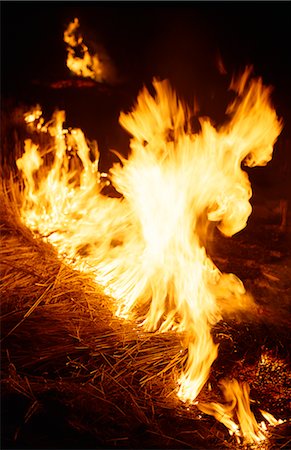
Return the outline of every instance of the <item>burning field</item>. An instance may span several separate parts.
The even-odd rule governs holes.
[[[90,142],[81,129],[67,125],[65,111],[56,110],[50,119],[39,105],[21,113],[21,132],[13,130],[13,155],[4,148],[1,195],[1,271],[3,448],[195,448],[199,449],[248,447],[265,449],[289,448],[290,373],[289,369],[291,266],[288,200],[283,197],[272,203],[270,199],[253,197],[250,175],[253,167],[268,165],[284,125],[273,106],[271,89],[247,67],[229,86],[234,96],[227,108],[225,122],[219,126],[206,116],[201,116],[177,95],[169,80],[154,78],[150,87],[142,87],[130,111],[120,113],[119,124],[130,136],[129,148],[112,149],[118,161],[105,173],[99,168],[100,152],[96,141]],[[97,83],[116,80],[115,68],[106,53],[92,55],[77,31],[80,23],[76,18],[63,33],[68,53],[67,66],[78,76]]]

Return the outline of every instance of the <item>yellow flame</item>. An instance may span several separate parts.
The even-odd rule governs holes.
[[[231,435],[235,435],[239,443],[242,437],[246,443],[258,443],[266,439],[265,433],[267,429],[265,422],[258,424],[250,408],[250,400],[249,396],[250,390],[248,383],[239,383],[236,379],[230,380],[225,379],[220,382],[224,397],[227,403],[225,404],[221,404],[213,402],[209,403],[199,403],[198,408],[205,413],[213,416],[227,427]],[[277,420],[273,415],[265,411],[260,410],[261,413],[271,426],[276,426],[285,422],[281,419]]]
[[[207,404],[199,403],[199,409],[205,413],[212,415],[229,429],[230,435],[234,434],[237,438],[238,441],[240,441],[239,437],[243,437],[245,441],[250,443],[259,442],[265,439],[265,436],[263,432],[260,428],[250,408],[249,392],[250,390],[248,384],[246,383],[239,384],[237,380],[221,380],[221,387],[227,404],[221,404],[212,402]],[[237,418],[238,424],[235,422]]]
[[[178,396],[185,402],[194,400],[207,380],[211,366],[217,355],[217,348],[211,336],[211,327],[219,321],[224,310],[247,306],[252,301],[241,282],[234,274],[222,274],[206,253],[210,226],[216,226],[225,236],[231,236],[245,227],[250,213],[251,186],[247,175],[241,166],[265,165],[271,158],[273,147],[282,127],[270,103],[270,89],[263,86],[261,79],[251,79],[248,68],[239,81],[233,82],[232,87],[237,93],[237,98],[228,109],[229,121],[217,130],[208,118],[200,118],[201,132],[193,134],[190,124],[191,112],[178,98],[168,82],[153,80],[156,96],[143,89],[132,112],[120,114],[120,123],[132,136],[130,144],[131,152],[127,160],[120,156],[121,161],[110,169],[108,179],[122,196],[118,198],[108,198],[102,194],[104,179],[98,171],[98,148],[88,144],[81,130],[63,130],[64,113],[56,112],[50,125],[46,127],[53,152],[42,166],[45,159],[30,140],[26,142],[25,153],[17,162],[26,182],[25,199],[22,208],[22,218],[30,228],[44,236],[57,247],[59,253],[79,269],[94,271],[97,282],[103,285],[106,292],[116,299],[116,315],[132,320],[136,318],[146,331],[182,331],[188,350],[188,360],[179,380]],[[230,430],[237,431],[230,415],[227,421]],[[236,393],[236,402],[240,411],[241,401]],[[73,43],[83,43],[73,35]],[[251,414],[245,406],[246,415]],[[243,420],[239,426],[244,430]],[[243,398],[247,397],[245,389]]]
[[[64,41],[67,45],[67,66],[72,73],[81,77],[90,78],[98,82],[112,81],[113,73],[113,68],[108,57],[103,50],[98,53],[91,54],[88,48],[85,44],[82,36],[79,31],[80,26],[79,19],[75,18],[68,26],[64,33]]]
[[[42,115],[42,113],[41,109],[39,105],[38,104],[35,108],[30,111],[26,113],[24,113],[24,119],[25,121],[28,125],[33,123],[39,119]]]
[[[285,422],[281,419],[276,419],[272,414],[263,410],[260,410],[260,411],[263,416],[271,426],[277,426]]]

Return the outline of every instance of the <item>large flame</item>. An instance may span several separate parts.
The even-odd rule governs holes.
[[[132,136],[129,157],[114,165],[106,176],[98,171],[98,149],[96,145],[89,146],[81,130],[75,129],[70,131],[63,128],[64,112],[56,112],[50,125],[45,126],[39,114],[30,113],[25,120],[48,135],[53,150],[49,152],[26,140],[24,155],[16,162],[25,179],[25,195],[21,213],[25,223],[58,248],[59,254],[79,269],[95,272],[96,280],[116,301],[116,314],[127,319],[136,320],[148,331],[182,331],[188,351],[188,360],[179,380],[178,395],[182,401],[194,401],[208,378],[211,366],[217,355],[217,346],[211,337],[211,329],[220,319],[224,309],[236,309],[252,302],[240,280],[234,274],[222,274],[208,255],[209,228],[216,226],[227,237],[245,228],[250,212],[251,186],[246,172],[242,170],[242,163],[249,166],[264,165],[272,158],[273,147],[282,127],[270,103],[270,89],[263,86],[261,79],[251,79],[248,68],[241,78],[230,86],[237,92],[236,100],[228,107],[229,121],[217,130],[208,118],[200,118],[201,131],[195,134],[190,130],[191,111],[179,100],[167,81],[154,81],[155,97],[143,88],[133,112],[120,114],[120,123]],[[110,199],[101,193],[108,180],[122,196]],[[255,428],[250,432],[241,427],[242,434],[260,436]],[[234,427],[230,415],[227,426]]]

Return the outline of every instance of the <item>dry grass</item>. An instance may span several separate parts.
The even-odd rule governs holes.
[[[133,323],[124,323],[113,316],[111,298],[106,297],[90,276],[76,272],[59,260],[54,249],[39,239],[35,239],[19,218],[19,204],[21,200],[20,182],[4,177],[0,200],[2,224],[1,231],[1,265],[2,379],[3,406],[7,415],[3,427],[2,439],[5,448],[178,448],[236,448],[237,444],[229,437],[227,430],[213,419],[203,414],[194,405],[189,408],[179,402],[175,394],[177,375],[187,356],[181,342],[181,336],[174,334],[145,333]],[[231,322],[221,322],[214,332],[222,353],[214,365],[210,381],[214,387],[221,376],[233,374],[255,385],[257,402],[261,402],[271,385],[270,379],[277,387],[268,402],[274,405],[276,395],[278,412],[285,417],[287,412],[286,395],[291,392],[288,369],[285,363],[289,352],[284,352],[287,340],[286,333],[278,331],[280,327],[273,327],[272,317],[266,326],[263,318],[255,324]],[[285,425],[274,431],[267,448],[288,448],[288,433]],[[258,363],[263,345],[272,347],[273,362],[263,367]],[[220,393],[204,389],[200,398],[206,400]],[[274,361],[282,361],[279,380],[274,368]],[[276,285],[276,280],[269,269],[267,281]],[[56,431],[55,415],[62,425]],[[250,333],[257,344],[250,346]],[[52,426],[52,435],[46,434]],[[265,334],[272,329],[267,340]]]
[[[157,406],[170,406],[177,401],[170,398],[174,383],[171,369],[181,362],[185,356],[180,354],[181,344],[175,335],[144,334],[132,324],[124,323],[113,317],[111,303],[89,276],[74,271],[61,262],[51,246],[33,237],[29,230],[20,223],[17,205],[19,198],[17,184],[10,182],[3,187],[1,195],[2,218],[1,241],[2,256],[1,261],[2,280],[1,289],[2,322],[3,380],[7,391],[15,390],[31,399],[32,405],[27,414],[26,421],[36,412],[36,396],[50,390],[57,391],[60,399],[63,392],[74,397],[70,401],[79,403],[83,409],[92,410],[90,415],[93,422],[107,416],[106,426],[101,433],[105,441],[114,441],[114,435],[107,423],[149,424]]]

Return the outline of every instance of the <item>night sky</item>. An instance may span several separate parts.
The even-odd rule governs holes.
[[[254,74],[262,76],[265,84],[271,84],[274,88],[272,99],[279,116],[283,117],[285,124],[283,135],[290,138],[291,72],[290,29],[291,7],[290,2],[78,2],[1,2],[1,23],[2,97],[29,104],[39,103],[49,110],[56,107],[65,108],[72,125],[83,127],[90,136],[101,139],[101,146],[115,145],[119,138],[110,140],[110,135],[114,136],[120,110],[130,108],[143,84],[149,86],[153,77],[168,78],[175,89],[191,105],[195,96],[200,108],[201,114],[210,116],[217,122],[223,121],[225,108],[230,98],[228,87],[233,74],[241,72],[248,63],[254,65]],[[98,86],[94,89],[54,91],[48,87],[54,81],[73,78],[65,66],[66,48],[63,42],[63,33],[66,26],[75,16],[79,18],[85,41],[100,44],[105,48],[115,65],[120,83],[116,86],[107,86],[105,90]],[[219,54],[228,74],[219,73],[217,61]]]

